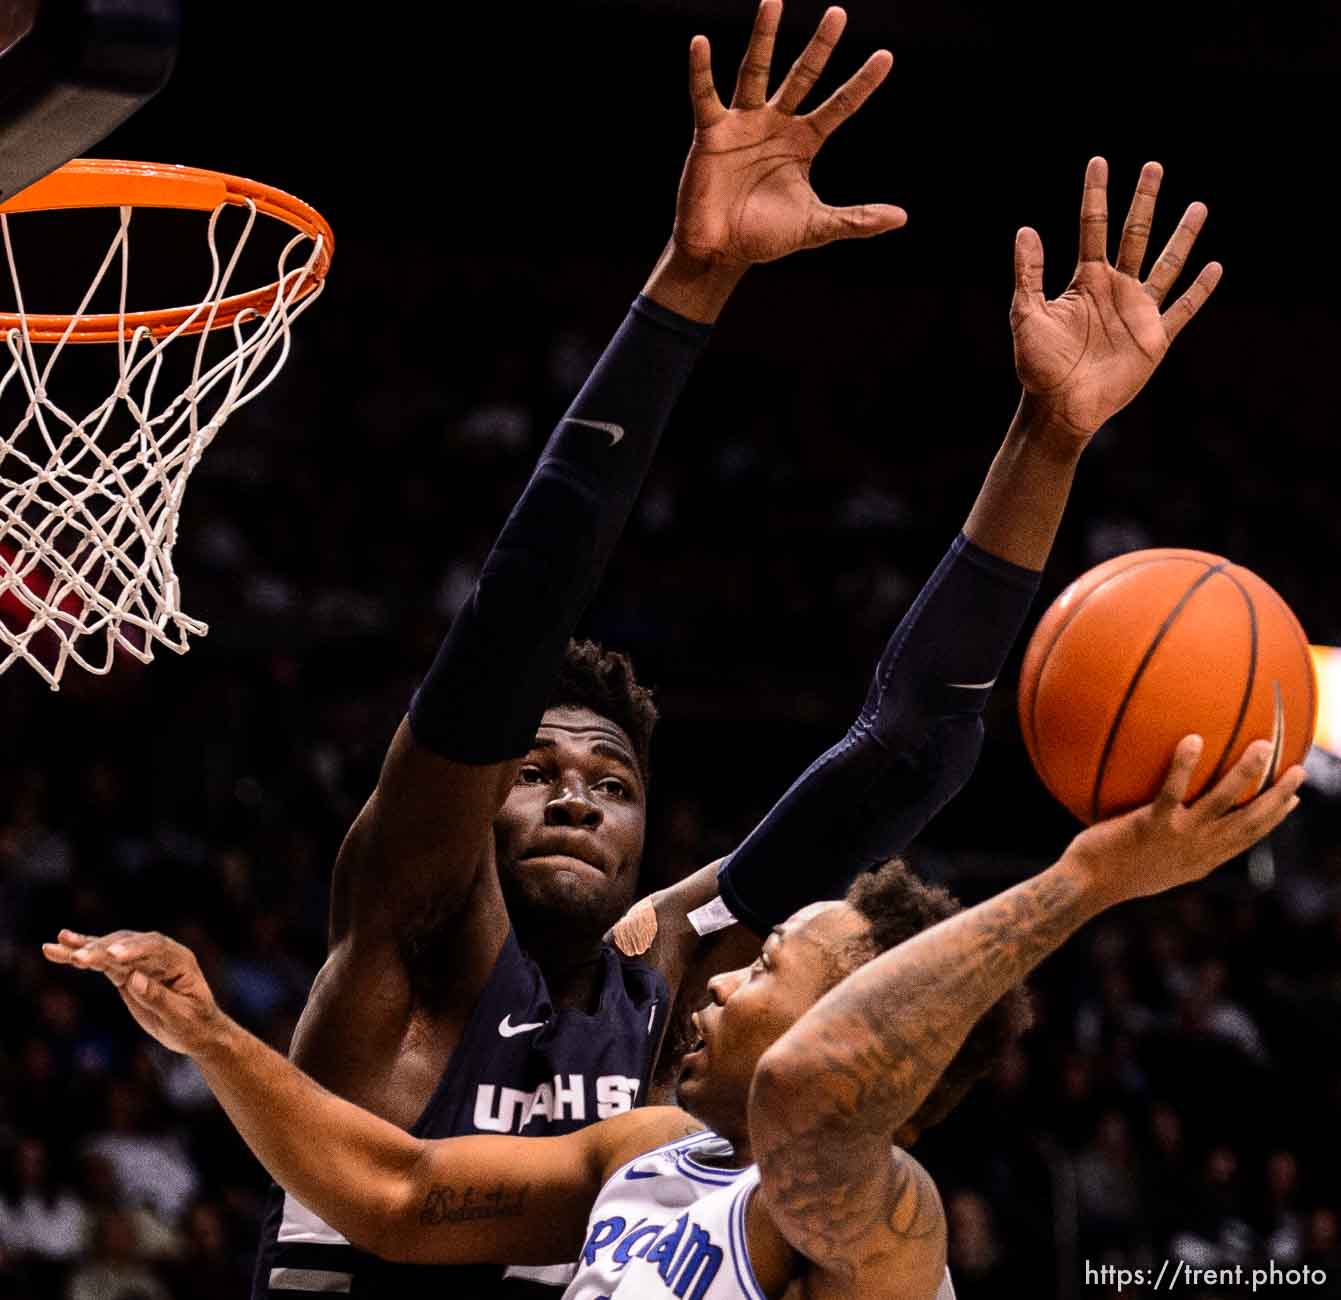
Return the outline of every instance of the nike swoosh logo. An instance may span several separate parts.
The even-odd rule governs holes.
[[[946,685],[954,688],[965,689],[986,689],[992,687],[998,678],[994,678],[983,682],[975,683],[946,683]]]
[[[543,1027],[545,1022],[526,1023],[514,1026],[510,1022],[510,1013],[499,1023],[499,1032],[501,1036],[508,1038]]]
[[[628,1180],[632,1180],[654,1178],[658,1176],[658,1171],[641,1171],[635,1167],[626,1171],[625,1178]]]
[[[566,417],[566,422],[593,428],[608,433],[611,439],[611,446],[616,445],[624,435],[624,428],[620,425],[608,422],[597,421],[576,417]]]

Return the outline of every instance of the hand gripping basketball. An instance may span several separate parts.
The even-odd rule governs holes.
[[[1243,852],[1278,826],[1298,804],[1297,790],[1306,778],[1303,767],[1289,768],[1274,785],[1245,804],[1239,802],[1261,783],[1272,759],[1272,744],[1264,740],[1254,741],[1224,777],[1194,804],[1183,803],[1204,745],[1200,736],[1189,736],[1180,740],[1161,791],[1152,803],[1089,828],[1074,839],[1063,856],[1089,877],[1106,905],[1156,893],[1201,879],[1216,867]]]
[[[85,936],[69,930],[60,930],[57,942],[42,944],[43,954],[52,962],[103,973],[117,988],[131,1015],[142,1028],[170,1050],[199,1057],[216,1042],[228,1019],[220,1010],[191,950],[161,934],[121,930],[101,937]]]

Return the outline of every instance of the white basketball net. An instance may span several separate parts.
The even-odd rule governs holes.
[[[288,358],[291,323],[317,299],[322,287],[298,296],[322,251],[322,241],[297,232],[279,255],[277,295],[268,311],[242,313],[231,327],[231,350],[221,360],[205,362],[212,324],[258,215],[250,200],[245,225],[224,262],[215,235],[223,203],[210,216],[207,237],[213,272],[207,296],[174,331],[155,340],[147,327],[126,329],[131,207],[121,207],[119,228],[71,323],[57,344],[34,346],[29,334],[7,215],[0,215],[0,228],[22,327],[7,331],[8,368],[0,379],[0,398],[15,384],[27,395],[26,411],[12,432],[0,431],[0,672],[22,659],[56,689],[69,662],[97,675],[111,671],[119,648],[143,662],[151,662],[155,642],[185,654],[189,636],[205,635],[208,626],[182,612],[173,560],[179,513],[188,477],[228,416],[267,388]],[[118,381],[111,395],[84,415],[65,410],[54,400],[48,384],[67,341],[114,265],[119,267]],[[182,337],[195,340],[189,386],[174,396],[156,390],[168,346]],[[298,247],[310,245],[301,265],[293,264]],[[192,336],[190,329],[203,320],[205,330]]]

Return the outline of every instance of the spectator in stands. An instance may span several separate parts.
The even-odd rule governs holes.
[[[57,1173],[45,1142],[37,1136],[22,1137],[14,1150],[0,1196],[0,1245],[36,1292],[45,1294],[54,1290],[54,1280],[70,1262],[78,1259],[90,1243],[92,1224],[88,1210],[72,1187]]]
[[[101,1212],[97,1225],[94,1253],[90,1261],[72,1273],[64,1300],[174,1300],[165,1284],[150,1265],[137,1253],[135,1224],[127,1214],[113,1210]]]

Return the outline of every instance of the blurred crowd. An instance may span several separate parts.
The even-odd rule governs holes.
[[[383,749],[547,432],[589,370],[639,280],[632,264],[546,269],[484,258],[447,265],[458,315],[474,325],[448,349],[420,324],[437,310],[433,286],[413,274],[424,250],[407,243],[395,275],[343,247],[342,285],[304,321],[287,372],[221,434],[189,484],[177,557],[186,609],[212,625],[195,650],[94,680],[72,671],[56,695],[20,666],[0,677],[8,755],[0,772],[0,1296],[40,1300],[211,1300],[245,1294],[264,1179],[189,1063],[151,1044],[101,980],[46,966],[36,946],[59,929],[160,928],[192,946],[224,1006],[282,1050],[324,951],[328,870],[345,829],[373,785]],[[632,654],[661,699],[646,887],[654,888],[732,847],[802,766],[846,728],[883,641],[961,522],[1014,404],[1003,304],[917,290],[892,320],[873,289],[857,287],[846,306],[870,328],[798,330],[772,317],[767,294],[735,306],[683,403],[585,630]],[[1037,1029],[923,1148],[950,1216],[951,1268],[961,1297],[1094,1294],[1085,1264],[1311,1264],[1341,1293],[1341,852],[1328,759],[1298,815],[1274,840],[1196,889],[1122,909],[1089,927],[1037,975]],[[1226,394],[1198,363],[1179,366],[1095,440],[1036,611],[1083,569],[1117,552],[1164,543],[1221,550],[1264,572],[1292,602],[1315,640],[1341,640],[1325,577],[1298,558],[1339,528],[1320,481],[1242,478],[1242,441],[1274,419],[1311,441],[1313,411],[1250,403],[1253,349],[1220,360],[1250,381]],[[1074,828],[1035,786],[1013,731],[1011,690],[1002,680],[978,777],[912,858],[971,903],[1044,864]],[[943,400],[909,374],[969,357],[973,372],[947,432]],[[819,273],[801,270],[788,290],[822,303]],[[1289,510],[1298,524],[1290,539],[1260,524]]]

